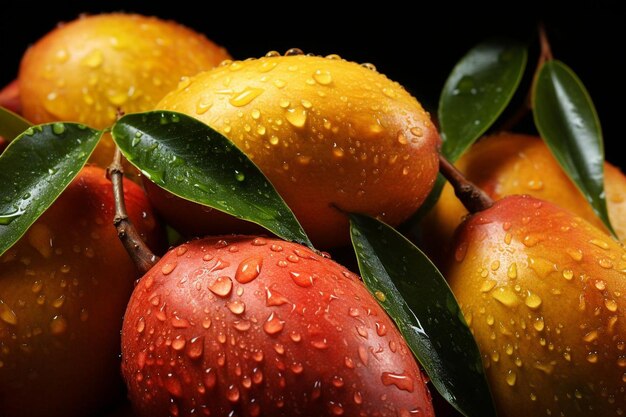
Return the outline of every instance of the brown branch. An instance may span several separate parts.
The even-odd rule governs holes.
[[[441,155],[439,155],[440,169],[441,174],[448,180],[454,189],[455,194],[470,213],[474,213],[482,211],[492,206],[494,202],[486,193],[477,186],[471,182],[455,167]]]
[[[526,96],[523,103],[517,111],[500,126],[500,131],[509,131],[521,121],[532,109],[532,93],[534,90],[539,72],[545,63],[553,59],[551,48],[543,23],[540,23],[538,27],[539,41],[541,50],[533,76],[531,87]]]
[[[154,266],[159,259],[148,247],[142,240],[140,235],[128,217],[124,199],[123,178],[123,170],[121,162],[121,151],[116,147],[113,163],[107,169],[107,175],[112,183],[115,206],[115,215],[113,223],[117,230],[118,236],[123,245],[139,271],[143,275]]]

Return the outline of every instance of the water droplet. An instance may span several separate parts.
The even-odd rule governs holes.
[[[186,341],[184,337],[180,335],[179,335],[171,342],[171,346],[174,350],[178,351],[182,350],[185,346],[186,345]]]
[[[532,309],[536,309],[540,307],[542,303],[542,299],[536,294],[529,291],[528,295],[525,300],[525,305]]]
[[[5,226],[10,224],[24,213],[24,211],[20,209],[16,209],[11,212],[0,214],[0,225],[1,225]]]
[[[241,107],[246,105],[250,103],[265,91],[262,88],[246,87],[243,91],[233,94],[229,100],[230,104],[236,107]]]
[[[60,335],[66,332],[67,330],[68,324],[66,320],[63,316],[59,315],[55,315],[50,323],[50,330],[53,335]]]
[[[238,388],[234,385],[230,385],[228,388],[227,394],[227,398],[230,402],[235,403],[239,401],[240,397],[240,392]]]
[[[538,317],[533,323],[533,327],[538,331],[543,331],[545,326],[544,321],[542,317]]]
[[[384,336],[387,332],[387,328],[385,324],[377,321],[375,325],[376,325],[376,331],[379,337],[380,336]]]
[[[242,314],[245,310],[245,303],[239,300],[233,300],[235,301],[228,302],[227,305],[228,308],[233,314],[238,315]]]
[[[303,372],[304,368],[302,364],[303,363],[297,362],[299,363],[293,363],[290,367],[291,371],[295,374],[300,374]]]
[[[581,261],[583,257],[583,254],[581,250],[579,249],[575,249],[567,248],[566,251],[570,257],[576,261]]]
[[[198,336],[191,339],[187,345],[186,354],[191,360],[195,360],[200,358],[203,354],[204,346],[204,337]]]
[[[258,277],[261,271],[263,263],[263,257],[258,255],[247,258],[239,264],[239,265],[235,275],[235,279],[239,282],[244,284],[252,281]]]
[[[508,307],[514,307],[518,305],[520,301],[515,293],[509,289],[504,287],[501,287],[492,292],[492,297],[504,305]]]
[[[243,182],[245,179],[245,174],[239,171],[235,170],[235,179],[239,182]]]
[[[227,276],[220,276],[209,286],[209,290],[215,294],[221,297],[227,297],[231,292],[233,284],[231,278]]]
[[[207,368],[204,373],[203,380],[204,385],[207,389],[211,389],[215,387],[217,380],[217,376],[215,371],[211,368]]]
[[[285,322],[278,317],[273,311],[266,321],[263,326],[264,331],[268,334],[273,335],[280,333],[283,330]]]
[[[288,122],[295,127],[301,128],[305,125],[307,118],[307,111],[303,108],[292,108],[287,110],[285,118]]]
[[[511,263],[507,271],[507,276],[512,279],[515,279],[517,276],[517,265],[514,261],[513,263]]]
[[[290,303],[289,300],[280,293],[278,291],[268,288],[266,290],[266,305],[269,306],[279,306],[285,304]]]
[[[169,274],[176,268],[177,264],[175,261],[171,263],[167,262],[161,269],[161,271],[163,275],[167,275]]]
[[[573,278],[574,274],[572,270],[570,269],[564,269],[562,273],[563,277],[567,280],[571,280]]]
[[[138,333],[142,333],[144,331],[145,327],[145,321],[143,317],[140,317],[136,325],[136,330]]]
[[[104,61],[104,57],[102,51],[98,49],[94,49],[82,59],[81,64],[90,68],[96,68],[100,66]]]
[[[341,403],[337,403],[333,401],[329,401],[329,408],[332,414],[336,416],[340,416],[344,414],[344,410],[342,405]]]
[[[6,323],[10,325],[17,325],[17,316],[15,312],[6,304],[1,300],[0,301],[0,319]]]
[[[191,327],[190,326],[190,324],[188,320],[180,317],[176,315],[174,315],[171,320],[171,323],[173,327],[178,329]]]
[[[295,283],[299,286],[307,288],[307,287],[311,287],[313,284],[313,276],[309,274],[306,273],[290,272],[290,275]]]
[[[602,240],[596,239],[592,239],[588,242],[602,249],[606,249],[605,250],[609,249],[609,244],[606,242]]]
[[[53,133],[59,135],[64,133],[66,128],[64,124],[59,122],[55,122],[57,123],[53,123],[52,128]]]
[[[183,393],[182,384],[172,373],[168,373],[165,379],[164,383],[165,387],[169,393],[173,396],[178,398],[182,397]]]
[[[386,295],[382,292],[378,290],[377,289],[374,293],[374,294],[378,301],[383,302],[387,301],[386,300]]]
[[[381,378],[384,385],[388,386],[393,385],[399,389],[410,392],[414,392],[414,384],[413,380],[410,376],[402,374],[387,372],[383,372]]]
[[[485,280],[482,284],[480,290],[480,291],[485,293],[491,291],[496,285],[497,284],[496,281],[492,280]],[[485,273],[485,277],[488,273],[488,271],[486,275]],[[487,270],[482,270],[485,271]]]
[[[604,303],[606,308],[610,311],[612,312],[616,312],[618,307],[616,301],[612,299],[606,299]]]
[[[313,78],[318,84],[326,86],[327,85],[331,84],[333,80],[330,72],[326,70],[318,69],[313,73]]]
[[[597,352],[589,352],[587,356],[587,361],[590,363],[594,363],[594,364],[598,362],[599,356]]]
[[[304,55],[304,53],[301,49],[297,48],[291,48],[287,50],[284,55],[287,56],[293,56],[300,55]]]
[[[506,381],[507,385],[511,386],[511,387],[515,386],[516,382],[516,374],[513,370],[509,370],[506,376]]]

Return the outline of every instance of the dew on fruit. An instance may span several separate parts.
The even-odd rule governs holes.
[[[505,378],[506,383],[511,387],[515,386],[517,378],[517,375],[515,371],[511,370],[509,370]]]
[[[381,376],[381,380],[384,385],[388,386],[392,385],[401,390],[412,392],[414,391],[414,381],[410,376],[400,373],[387,372],[383,372]]]
[[[235,279],[239,282],[244,284],[252,281],[258,277],[261,271],[263,263],[263,257],[259,256],[253,256],[246,259],[240,263],[237,270],[235,275]]]
[[[176,351],[181,351],[185,346],[186,345],[186,341],[184,337],[180,335],[178,335],[171,343],[171,347]]]
[[[253,101],[266,90],[259,88],[251,87],[247,87],[242,91],[234,94],[230,97],[229,102],[232,105],[236,107],[242,107],[249,104]]]
[[[104,59],[104,55],[100,49],[94,49],[81,60],[81,64],[87,67],[94,69],[99,67],[103,63]]]
[[[533,323],[533,327],[538,331],[543,331],[545,326],[544,321],[542,317],[538,317]]]
[[[285,117],[288,122],[295,127],[300,128],[304,126],[306,122],[307,118],[307,111],[303,108],[288,108]]]
[[[498,301],[505,306],[510,307],[514,307],[516,306],[521,302],[517,296],[514,292],[509,289],[504,287],[500,287],[491,293],[492,297]]]
[[[171,273],[176,267],[176,262],[171,263],[167,262],[161,269],[161,273],[162,271],[163,275],[167,275]]]
[[[525,302],[526,306],[532,309],[536,309],[540,307],[542,303],[542,299],[536,294],[529,291],[529,292],[525,300]]]
[[[566,248],[566,252],[573,260],[577,261],[581,261],[583,258],[583,253],[581,249],[572,248],[568,248],[567,250]]]
[[[230,385],[228,388],[227,393],[227,398],[230,402],[235,403],[239,401],[240,397],[240,392],[238,388],[234,385]]]
[[[616,312],[617,310],[617,304],[615,300],[611,299],[607,299],[604,303],[607,310],[608,310],[611,312]]]
[[[329,408],[332,414],[332,415],[339,416],[343,415],[344,413],[343,405],[340,403],[332,401],[330,401],[329,404]]]
[[[298,286],[306,288],[311,287],[313,284],[313,276],[307,273],[300,273],[291,271],[290,275],[292,279]]]
[[[49,326],[51,334],[56,335],[60,335],[64,334],[67,330],[68,324],[66,320],[63,316],[59,315],[55,315],[52,319]]]
[[[285,322],[278,317],[273,311],[269,316],[266,321],[263,325],[263,329],[266,333],[270,335],[274,335],[279,333],[283,330]]]
[[[168,373],[164,381],[164,385],[168,392],[173,396],[179,398],[183,396],[183,390],[181,382],[171,373]]]
[[[239,300],[235,300],[227,303],[227,307],[232,313],[236,315],[240,315],[244,313],[245,309],[245,303]]]
[[[2,300],[0,298],[0,319],[4,322],[10,325],[17,325],[18,322],[16,313]]]
[[[269,306],[278,306],[290,303],[289,300],[280,293],[278,291],[268,288],[266,288],[266,305]]]
[[[172,327],[177,329],[186,328],[190,327],[190,322],[186,319],[182,318],[177,315],[174,315],[170,320]]]
[[[586,358],[588,362],[594,364],[598,362],[599,356],[597,352],[589,352]]]
[[[209,285],[209,290],[215,294],[221,297],[227,297],[231,293],[233,285],[231,278],[227,276],[219,276],[213,283]]]

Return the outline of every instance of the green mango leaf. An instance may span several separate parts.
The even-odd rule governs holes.
[[[113,138],[126,158],[156,184],[176,195],[191,201],[209,206],[242,219],[257,223],[280,237],[312,247],[311,243],[292,212],[260,170],[232,142],[210,127],[185,114],[163,111],[124,115],[112,128]]]
[[[0,256],[23,236],[27,230],[56,199],[75,177],[88,159],[99,140],[102,132],[75,123],[51,123],[28,128],[11,143],[0,157]]]
[[[438,113],[443,143],[441,152],[449,161],[454,162],[494,123],[510,101],[518,87],[524,72],[527,60],[527,49],[523,44],[510,40],[490,40],[479,44],[469,51],[459,62],[452,71],[445,84],[440,97]]]
[[[11,141],[31,126],[31,124],[20,116],[3,107],[0,107],[0,135],[5,139],[10,142]]]
[[[540,134],[557,160],[591,205],[596,214],[615,237],[607,212],[604,188],[604,150],[601,126],[593,102],[581,81],[570,68],[560,61],[553,60],[544,64],[540,70],[534,86],[532,101],[535,123]]]
[[[479,351],[455,298],[442,275],[422,252],[394,229],[375,219],[357,214],[350,214],[351,236],[362,277],[368,289],[396,323],[411,349],[429,376],[434,386],[448,402],[464,415],[470,417],[486,417],[497,416],[484,372]]]

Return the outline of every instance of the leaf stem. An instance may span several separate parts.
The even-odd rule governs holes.
[[[487,209],[493,205],[493,200],[482,190],[470,181],[451,163],[440,153],[439,158],[441,174],[448,180],[454,189],[455,194],[470,213],[476,213]]]
[[[128,217],[124,199],[123,178],[123,170],[121,162],[121,152],[117,146],[113,161],[107,169],[107,174],[112,184],[115,204],[115,215],[113,223],[117,231],[120,240],[142,276],[154,266],[159,259],[148,247],[142,240],[140,235]]]
[[[532,97],[538,75],[541,69],[545,63],[554,59],[551,48],[543,22],[538,24],[538,31],[540,47],[540,53],[535,70],[533,74],[533,79],[530,90],[528,92],[522,104],[515,113],[499,126],[501,131],[511,131],[516,125],[520,123],[525,116],[532,110]]]

